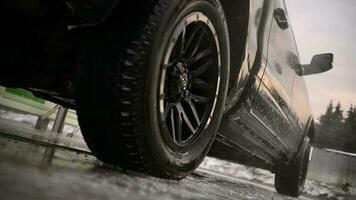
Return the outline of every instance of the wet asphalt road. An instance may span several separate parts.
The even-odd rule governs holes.
[[[275,200],[284,199],[294,199],[277,194],[272,188],[213,173],[200,168],[190,176],[180,181],[172,181],[159,179],[129,172],[124,172],[120,169],[104,165],[89,154],[68,149],[64,149],[50,145],[35,144],[30,141],[10,137],[0,133],[0,200],[21,199],[34,199],[38,200],[45,199],[83,199],[90,200],[98,199],[102,200],[107,199],[148,199],[157,200],[162,199],[166,200],[195,199],[243,199],[262,200],[271,199]],[[304,197],[300,199],[309,199]]]

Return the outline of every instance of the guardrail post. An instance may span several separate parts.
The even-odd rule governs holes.
[[[49,116],[56,111],[59,107],[59,105],[57,105],[55,106],[46,113],[43,115],[38,117],[37,121],[36,122],[35,129],[40,130],[46,130],[48,126],[49,122],[50,121]]]
[[[73,132],[67,134],[67,137],[72,137],[79,131],[80,127],[78,125],[73,131]]]
[[[52,132],[58,133],[58,134],[62,133],[63,129],[66,116],[68,110],[69,109],[61,106],[60,106],[58,111],[52,128]]]
[[[50,120],[47,118],[42,118],[41,116],[39,117],[38,118],[36,122],[35,127],[36,130],[40,130],[45,131],[47,128]]]

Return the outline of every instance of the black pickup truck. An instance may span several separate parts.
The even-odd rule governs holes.
[[[206,155],[270,170],[275,174],[275,186],[279,193],[294,196],[300,195],[305,181],[310,152],[314,136],[314,123],[303,76],[323,72],[332,68],[333,54],[320,54],[313,57],[310,64],[301,64],[284,0],[78,0],[1,0],[0,5],[1,36],[0,41],[0,84],[9,87],[27,89],[37,96],[76,110],[84,139],[95,156],[103,162],[162,178],[181,179],[190,174],[201,162]]]

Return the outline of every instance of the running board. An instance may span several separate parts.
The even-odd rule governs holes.
[[[266,142],[256,134],[251,131],[230,117],[225,116],[222,122],[218,131],[217,139],[226,144],[237,149],[241,149],[253,156],[255,156],[265,161],[270,164],[274,163],[275,160],[279,160],[283,158],[283,154],[278,150],[274,148],[268,143]]]
[[[289,146],[272,130],[262,121],[260,119],[253,111],[251,108],[249,109],[242,105],[240,109],[236,114],[234,118],[233,121],[246,129],[251,131],[250,133],[256,137],[261,139],[263,143],[271,149],[272,149],[279,152],[284,155],[287,155],[291,150],[290,146]]]

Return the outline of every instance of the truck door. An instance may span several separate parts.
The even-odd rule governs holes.
[[[291,111],[292,107],[292,93],[293,83],[295,76],[295,67],[299,62],[299,56],[296,47],[293,34],[288,17],[284,0],[277,0],[273,12],[273,17],[267,50],[267,63],[262,78],[258,94],[256,97],[255,102],[256,102],[254,112],[261,120],[267,124],[278,141],[280,142],[287,152],[291,153],[296,151],[300,136],[298,133],[293,115]]]

